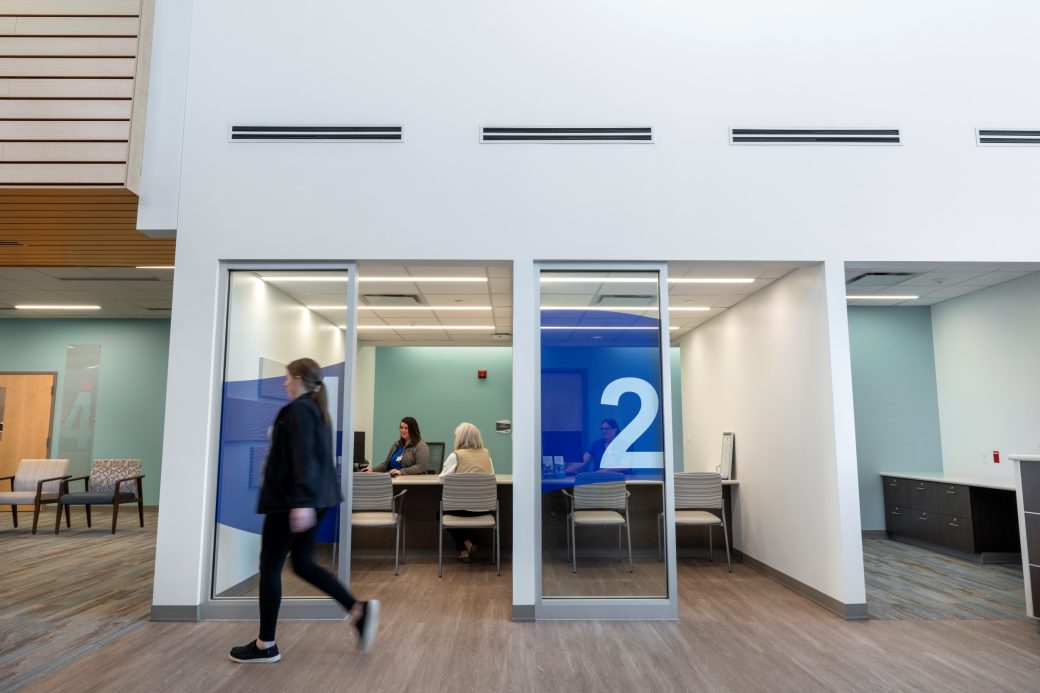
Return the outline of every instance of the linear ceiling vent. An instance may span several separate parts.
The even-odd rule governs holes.
[[[977,145],[1040,145],[1040,130],[1013,130],[977,129]]]
[[[57,279],[62,282],[131,282],[135,283],[148,282],[157,282],[162,281],[156,277],[58,277]]]
[[[481,143],[653,143],[653,132],[651,127],[572,127],[481,127]]]
[[[765,129],[731,128],[730,133],[730,144],[797,144],[802,145],[825,144],[889,145],[901,144],[900,129]]]
[[[386,307],[409,306],[418,306],[422,304],[416,294],[363,294],[362,297],[368,305]]]
[[[875,287],[892,286],[904,282],[913,277],[918,276],[919,273],[911,272],[865,272],[845,282],[847,287]]]
[[[403,134],[401,126],[276,126],[232,125],[230,129],[230,141],[235,142],[251,141],[280,142],[311,141],[358,142],[401,142]]]

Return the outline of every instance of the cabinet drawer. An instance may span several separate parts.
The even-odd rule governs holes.
[[[886,529],[891,534],[904,535],[908,535],[908,527],[912,511],[904,506],[886,506]]]
[[[885,506],[894,506],[905,507],[909,505],[909,494],[910,480],[901,478],[889,477],[882,477]]]
[[[974,533],[971,518],[938,514],[933,516],[940,528],[940,543],[949,548],[969,553],[975,553]]]
[[[907,535],[920,540],[938,544],[942,542],[943,532],[942,524],[940,516],[935,513],[914,509],[909,512]]]
[[[934,513],[939,511],[939,484],[932,482],[910,480],[909,490],[910,498],[909,506],[917,510]]]
[[[940,484],[938,490],[939,513],[961,517],[971,517],[971,510],[970,487],[954,484]]]

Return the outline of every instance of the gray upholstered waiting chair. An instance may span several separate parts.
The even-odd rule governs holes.
[[[32,534],[36,533],[41,507],[58,499],[61,480],[68,478],[69,459],[21,459],[14,476],[0,477],[0,481],[7,480],[11,485],[11,492],[0,492],[0,504],[10,504],[14,528],[18,526],[17,506],[21,505],[25,506],[30,505],[34,507]]]
[[[59,533],[61,513],[64,506],[68,525],[68,505],[85,505],[88,528],[91,527],[91,505],[113,505],[111,534],[116,531],[119,508],[121,504],[137,503],[140,526],[144,528],[143,503],[143,493],[141,463],[139,459],[95,459],[88,476],[68,478],[61,482],[61,489],[55,526],[55,534]],[[69,492],[69,483],[79,480],[84,481],[85,492]]]
[[[713,561],[712,530],[713,526],[721,526],[724,537],[729,572],[732,572],[732,566],[720,473],[685,472],[675,474],[675,521],[677,526],[704,526],[708,527],[709,549],[709,560]],[[664,513],[659,513],[658,518],[658,534],[659,558],[663,561],[663,543]]]
[[[445,528],[493,529],[493,545],[497,574],[501,576],[499,524],[498,520],[499,512],[497,493],[497,481],[494,474],[457,473],[444,476],[440,513],[438,551],[438,576],[442,577],[443,536]],[[483,513],[475,516],[453,515],[450,511],[465,511]]]
[[[351,527],[381,527],[396,529],[394,575],[399,575],[399,565],[404,562],[405,536],[403,509],[404,496],[408,490],[403,490],[394,496],[391,476],[386,473],[354,472],[353,478]]]
[[[622,528],[626,530],[630,573],[635,571],[632,558],[631,541],[628,507],[629,492],[627,491],[624,474],[600,471],[576,474],[573,494],[563,490],[564,495],[569,499],[570,509],[568,515],[568,547],[572,563],[572,572],[576,573],[576,554],[575,531],[576,525],[593,526],[618,526],[618,561],[622,561]]]

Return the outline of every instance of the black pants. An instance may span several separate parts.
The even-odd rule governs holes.
[[[452,537],[455,543],[457,552],[467,550],[465,543],[467,540],[476,545],[477,530],[470,528],[449,528],[448,531]],[[448,514],[470,517],[488,515],[487,511],[477,511],[451,510]]]
[[[260,640],[270,642],[275,640],[275,632],[282,595],[281,575],[286,557],[291,551],[293,570],[298,576],[336,600],[349,612],[356,602],[348,590],[331,574],[313,561],[318,526],[325,512],[321,510],[317,515],[317,524],[304,532],[294,534],[290,531],[288,513],[268,514],[263,524],[260,564],[259,602],[260,612]]]

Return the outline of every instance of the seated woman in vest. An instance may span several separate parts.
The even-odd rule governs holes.
[[[484,445],[478,428],[471,423],[463,422],[456,427],[454,435],[454,450],[444,462],[443,469],[439,476],[444,477],[450,474],[477,473],[482,474],[494,474],[492,460],[487,449]],[[454,539],[459,556],[459,560],[464,563],[470,563],[479,546],[473,541],[476,535],[474,529],[454,528],[448,530]],[[482,512],[451,511],[453,515],[475,516],[486,514]]]
[[[392,444],[384,461],[380,464],[362,471],[388,473],[392,476],[407,475],[420,475],[426,473],[429,459],[429,448],[426,442],[422,441],[418,424],[415,418],[408,416],[402,419],[399,425],[399,439]]]

